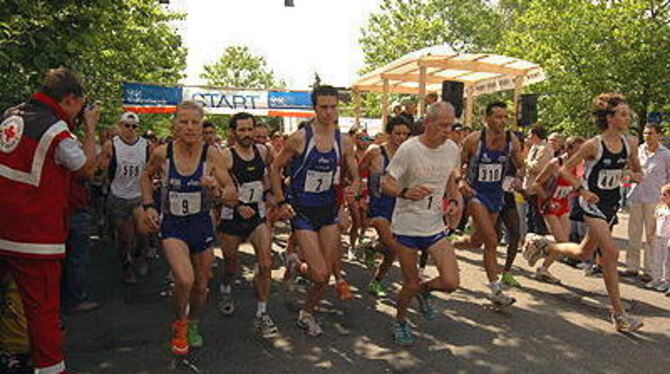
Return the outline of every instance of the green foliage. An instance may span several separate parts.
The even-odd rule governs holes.
[[[186,52],[179,37],[169,22],[181,19],[181,15],[169,14],[154,0],[63,0],[57,1],[35,0],[0,0],[0,68],[3,72],[3,79],[0,83],[0,107],[6,107],[25,100],[28,95],[37,89],[43,72],[49,68],[64,66],[78,71],[83,79],[90,98],[101,101],[103,105],[103,123],[114,123],[120,113],[121,81],[149,82],[163,84],[176,84],[181,77],[181,72],[184,68]],[[169,120],[163,116],[143,116],[143,123],[147,126],[165,126]]]
[[[207,80],[209,85],[228,88],[260,89],[283,88],[287,85],[280,79],[276,78],[274,72],[267,67],[267,62],[263,56],[257,56],[252,53],[247,46],[229,46],[224,51],[219,60],[213,64],[204,66],[205,72],[200,76]]]

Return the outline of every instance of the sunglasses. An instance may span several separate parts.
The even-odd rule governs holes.
[[[133,129],[134,130],[139,128],[139,125],[135,124],[124,124],[125,128],[129,129]]]

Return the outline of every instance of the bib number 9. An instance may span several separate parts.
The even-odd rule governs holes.
[[[478,181],[488,183],[493,182],[498,182],[502,180],[502,169],[503,169],[501,164],[480,164],[478,171]]]
[[[333,176],[332,172],[322,172],[311,170],[307,170],[304,188],[304,192],[316,193],[320,193],[330,189],[332,185]]]
[[[201,211],[201,194],[198,192],[182,193],[171,191],[168,196],[169,200],[170,214],[177,216],[184,216],[196,214]]]
[[[597,181],[597,187],[602,190],[611,190],[619,188],[621,183],[622,174],[622,170],[608,170],[604,169],[599,171]]]

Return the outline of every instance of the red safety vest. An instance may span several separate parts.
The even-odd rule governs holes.
[[[0,125],[0,255],[36,258],[61,258],[65,252],[65,241],[67,236],[66,213],[69,182],[69,170],[55,162],[55,151],[60,141],[73,136],[69,130],[66,115],[54,100],[42,94],[36,94],[26,103],[23,113],[7,117]]]

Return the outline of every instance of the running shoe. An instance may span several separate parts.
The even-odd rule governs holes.
[[[489,295],[487,297],[493,304],[499,307],[506,307],[510,306],[516,302],[516,298],[505,295],[502,290],[498,290],[494,291]]]
[[[345,281],[341,281],[336,283],[336,291],[340,300],[349,300],[354,298],[354,297],[350,289],[349,284]]]
[[[262,313],[261,315],[257,315],[255,319],[255,327],[258,332],[264,337],[268,337],[277,334],[278,330],[275,324],[271,318],[267,313]]]
[[[313,337],[317,337],[322,334],[322,330],[315,318],[312,314],[304,313],[302,310],[297,320],[297,326],[303,330],[307,335]]]
[[[379,281],[374,280],[369,284],[368,289],[369,293],[373,295],[378,298],[383,298],[387,297],[387,294],[383,286]]]
[[[629,278],[637,277],[639,274],[640,273],[636,270],[628,269],[620,271],[619,270],[619,275],[620,277]]]
[[[529,266],[533,267],[539,259],[543,257],[547,250],[549,243],[548,239],[543,236],[532,233],[528,233],[525,238],[522,250],[523,252],[523,256],[528,262]]]
[[[644,325],[642,320],[638,318],[632,316],[626,313],[624,313],[617,315],[613,313],[611,316],[612,322],[615,327],[617,331],[628,332],[633,332],[639,329]]]
[[[541,266],[536,271],[534,276],[537,280],[548,283],[553,284],[560,284],[561,280],[552,275],[549,271],[549,270]]]
[[[644,285],[645,289],[656,290],[658,286],[659,287],[663,285],[664,282],[660,281],[662,280],[652,280]],[[658,290],[662,292],[666,290],[664,289],[660,290]]]
[[[235,309],[234,304],[234,302],[230,293],[222,293],[222,298],[219,304],[218,303],[218,308],[221,313],[226,316],[229,316],[233,314]]]
[[[190,347],[197,348],[201,348],[204,343],[203,339],[199,331],[199,321],[189,321],[188,326],[188,343]]]
[[[173,323],[172,328],[172,332],[173,332],[171,344],[172,348],[172,353],[176,355],[183,355],[188,353],[189,349],[188,333],[189,327],[187,320],[178,320]]]
[[[661,282],[661,284],[660,284],[656,287],[653,289],[659,292],[665,292],[669,290],[670,288],[670,284],[669,284],[666,282]]]
[[[417,294],[417,298],[419,302],[419,307],[420,311],[425,318],[430,319],[435,319],[436,312],[431,300],[432,300],[433,296],[431,295],[430,291],[421,291]]]
[[[393,323],[393,336],[394,340],[398,345],[407,346],[414,344],[414,338],[412,333],[411,328],[408,322],[403,320],[404,321],[397,321]]]
[[[512,274],[508,272],[503,272],[501,278],[501,282],[506,285],[510,287],[522,288],[521,287],[521,285]]]

